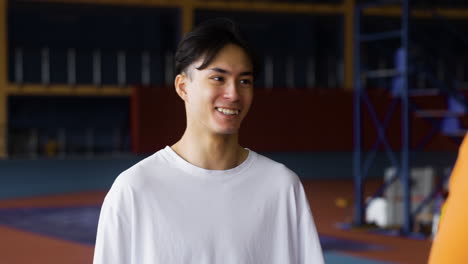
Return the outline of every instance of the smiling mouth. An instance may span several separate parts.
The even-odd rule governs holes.
[[[240,112],[240,110],[236,109],[230,109],[218,107],[214,108],[219,112],[220,112],[226,115],[238,115]]]

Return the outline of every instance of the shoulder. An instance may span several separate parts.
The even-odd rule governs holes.
[[[289,168],[284,164],[273,160],[263,155],[256,153],[256,159],[254,165],[253,163],[253,168],[259,172],[263,177],[267,177],[266,181],[267,180],[271,182],[272,181],[278,184],[285,186],[295,186],[300,185],[300,180],[297,174]]]
[[[287,201],[287,204],[294,204],[299,211],[297,212],[301,215],[304,210],[309,210],[307,198],[301,181],[297,174],[284,164],[273,160],[263,155],[257,154],[257,156],[254,167],[258,174],[261,175],[260,181],[261,183],[258,189],[262,193],[266,193],[268,197],[272,197],[276,201]],[[281,205],[281,202],[277,203]]]
[[[161,155],[161,151],[158,151],[135,164],[118,175],[113,183],[109,194],[114,193],[125,193],[129,194],[138,192],[147,186],[149,183],[158,179],[157,175],[165,174],[166,171],[170,169],[170,167],[165,160],[163,155]]]
[[[161,173],[170,168],[169,164],[166,159],[164,153],[165,149],[158,151],[135,164],[124,171],[116,179],[129,184],[133,182],[138,182],[139,180],[143,180],[148,177],[152,177],[156,171]]]

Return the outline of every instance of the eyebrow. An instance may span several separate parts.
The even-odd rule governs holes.
[[[210,68],[209,70],[224,74],[230,74],[232,73],[227,70],[220,68],[216,67],[214,68]],[[242,72],[238,75],[243,76],[252,75],[253,77],[253,72],[249,71],[245,71],[247,72]]]

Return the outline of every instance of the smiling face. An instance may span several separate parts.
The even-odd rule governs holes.
[[[198,70],[197,67],[202,64],[203,58],[201,58],[190,65],[186,72],[178,75],[175,80],[176,91],[185,102],[187,117],[187,129],[195,129],[200,132],[206,132],[214,134],[234,134],[238,132],[242,121],[248,112],[253,98],[253,69],[252,64],[248,57],[242,48],[232,44],[228,44],[220,50],[218,54],[206,68]]]

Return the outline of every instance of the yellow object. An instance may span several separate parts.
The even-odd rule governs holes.
[[[336,199],[335,200],[335,205],[339,208],[344,208],[348,207],[348,200],[340,197]]]
[[[47,157],[55,157],[58,153],[59,144],[58,143],[56,140],[49,140],[44,146],[44,151]]]

